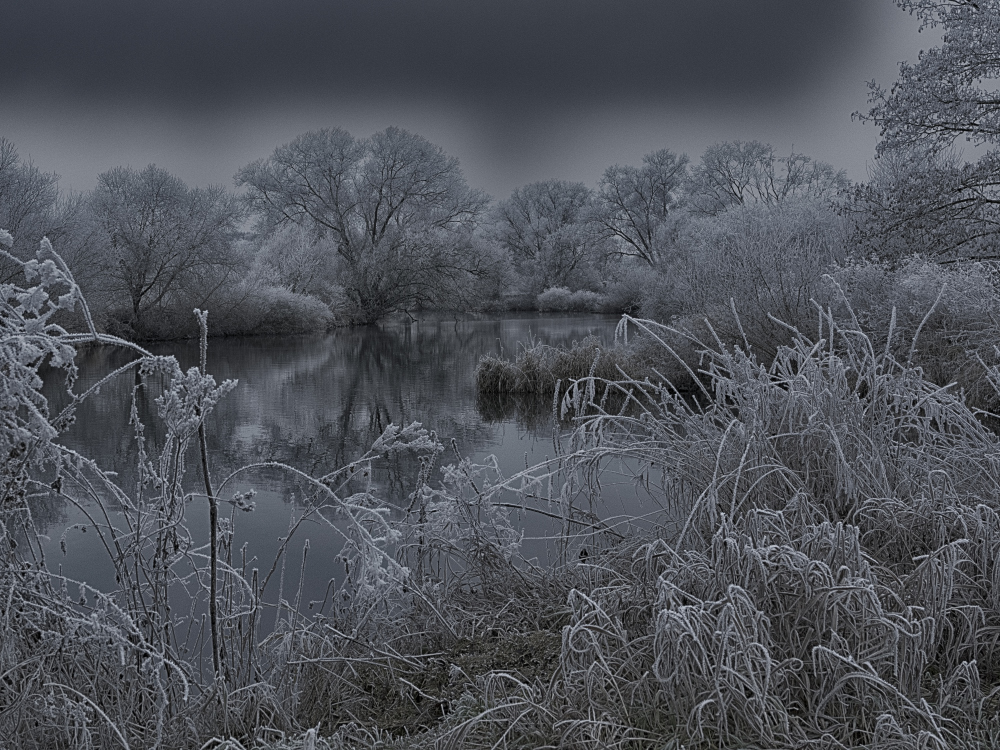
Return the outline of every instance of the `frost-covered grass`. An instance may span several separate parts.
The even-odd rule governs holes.
[[[606,347],[596,336],[588,336],[568,347],[556,347],[533,341],[521,346],[512,360],[500,355],[485,355],[480,359],[475,372],[476,387],[479,394],[536,394],[551,399],[559,383],[567,385],[573,381],[588,378],[604,392],[604,383],[618,380],[624,377],[664,379],[664,373],[682,378],[686,373],[678,361],[665,350],[647,337],[639,337],[630,342],[623,340]]]
[[[557,411],[576,425],[570,450],[514,476],[461,458],[417,426],[389,429],[366,456],[318,479],[279,466],[312,492],[315,522],[334,519],[348,573],[314,615],[296,592],[284,590],[276,607],[263,601],[263,581],[309,559],[247,562],[230,543],[233,525],[253,501],[228,489],[235,477],[252,477],[253,466],[219,482],[197,458],[204,416],[226,391],[199,367],[188,371],[108,336],[67,334],[49,321],[54,311],[83,302],[57,257],[45,246],[39,261],[26,266],[31,287],[2,286],[0,539],[0,738],[12,747],[527,748],[994,748],[1000,743],[1000,442],[954,390],[940,387],[834,310],[817,311],[815,333],[795,333],[766,363],[721,342],[697,342],[702,399],[684,398],[671,384],[596,371],[592,351],[582,376],[560,388]],[[154,446],[137,423],[133,445],[143,470],[137,487],[122,487],[88,461],[55,441],[71,414],[49,415],[36,371],[44,360],[65,368],[72,382],[72,346],[90,339],[134,350],[142,388],[156,389],[167,440]],[[119,578],[120,589],[101,593],[75,583],[44,556],[31,519],[40,493],[83,508]],[[368,483],[373,462],[402,449],[423,457],[406,507],[393,516]],[[517,514],[536,514],[552,524],[553,564],[525,558]],[[642,504],[640,514],[614,515],[602,502],[602,485],[628,475]],[[186,524],[187,508],[202,503],[220,508],[213,544],[196,544]],[[629,317],[621,323],[667,359],[676,330]],[[188,445],[205,493],[182,491]]]
[[[995,411],[998,406],[997,393],[984,373],[984,366],[1000,363],[997,335],[1000,322],[1000,277],[994,264],[962,262],[943,264],[922,257],[912,257],[901,262],[857,261],[838,268],[828,280],[824,294],[829,303],[848,317],[854,315],[858,325],[868,332],[878,347],[888,346],[897,358],[922,368],[925,377],[941,386],[951,386],[964,391],[972,404]]]
[[[867,747],[871,748],[994,747],[1000,737],[997,696],[1000,692],[1000,609],[996,595],[1000,541],[998,440],[957,396],[930,383],[863,335],[827,316],[820,338],[798,337],[766,368],[738,351],[706,349],[711,398],[700,408],[665,388],[653,388],[658,400],[636,400],[634,412],[607,415],[594,407],[579,429],[577,453],[559,460],[563,473],[627,458],[641,487],[664,506],[686,509],[683,525],[642,534],[597,533],[575,542],[591,550],[585,559],[557,572],[568,592],[558,664],[548,681],[524,678],[515,667],[475,679],[464,704],[433,733],[446,747]],[[583,407],[587,386],[566,394],[567,408]],[[665,328],[639,320],[650,336],[663,336]],[[611,387],[640,389],[634,380]],[[539,466],[535,478],[550,479]]]

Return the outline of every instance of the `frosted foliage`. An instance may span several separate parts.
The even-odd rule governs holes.
[[[1000,439],[957,392],[931,383],[911,360],[926,313],[903,346],[867,336],[847,298],[815,311],[815,336],[793,329],[766,364],[720,337],[699,340],[691,330],[625,316],[618,331],[672,356],[680,340],[702,354],[695,366],[681,360],[700,396],[695,400],[663,379],[602,370],[587,348],[585,374],[553,382],[552,414],[570,433],[547,461],[507,477],[496,459],[443,461],[446,446],[420,423],[388,427],[367,452],[321,478],[273,461],[243,467],[216,483],[209,470],[204,418],[234,383],[218,383],[202,368],[188,369],[110,336],[65,333],[52,319],[60,310],[87,307],[58,257],[45,242],[34,261],[22,263],[26,284],[1,287],[4,470],[0,525],[0,676],[0,737],[29,737],[28,747],[487,748],[559,747],[568,748],[983,750],[998,747],[997,686],[1000,682]],[[140,468],[132,487],[52,439],[72,418],[73,407],[110,380],[136,369],[130,438]],[[103,593],[54,569],[33,526],[39,498],[72,505],[84,517],[59,539],[64,551],[78,533],[96,535],[118,587]],[[258,472],[282,472],[301,494],[274,560],[260,561],[249,546],[234,550],[241,514],[253,510],[251,485]],[[94,341],[138,354],[51,418],[39,390],[41,362],[53,361],[73,376],[73,346]],[[311,547],[300,536],[314,524],[322,527],[336,560],[324,601],[307,602],[290,566],[304,579]],[[405,456],[419,467],[404,506],[390,507],[379,495],[376,473]],[[899,326],[909,328],[939,277],[911,269],[897,292]],[[610,483],[634,493],[639,512],[611,510]],[[139,416],[140,392],[154,397],[157,423],[149,436]],[[191,531],[188,513],[208,504],[214,535]],[[202,448],[201,483],[185,480],[188,446]],[[545,540],[523,536],[521,518],[530,515],[546,523]],[[875,298],[884,269],[855,267],[851,272],[872,279]],[[953,272],[978,295],[986,276]],[[525,551],[544,540],[551,565]],[[987,385],[1000,383],[1000,368],[984,363]],[[962,300],[938,293],[939,302],[960,312]]]
[[[422,428],[420,422],[414,422],[402,428],[396,425],[390,425],[372,445],[372,451],[377,454],[389,455],[404,451],[431,451],[436,450],[439,444],[435,435]]]
[[[40,244],[36,259],[23,263],[4,253],[7,258],[22,265],[28,286],[24,287],[13,284],[0,284],[0,360],[6,364],[0,371],[0,455],[5,456],[4,467],[14,466],[13,458],[26,457],[29,448],[48,456],[48,445],[57,432],[50,423],[47,402],[40,392],[42,381],[38,374],[39,367],[45,362],[66,370],[71,380],[75,375],[75,349],[61,340],[67,333],[51,320],[58,311],[72,311],[78,299],[79,291],[64,265],[56,262],[51,245],[46,238]],[[10,247],[10,234],[0,230],[0,241]]]
[[[339,280],[347,297],[343,313],[355,322],[371,323],[396,310],[429,304],[479,270],[480,259],[471,250],[471,232],[489,199],[466,184],[457,160],[421,137],[392,126],[365,139],[357,139],[340,128],[308,132],[275,150],[271,157],[251,163],[236,175],[237,185],[246,186],[249,203],[261,216],[268,229],[296,224],[317,240],[337,264]],[[315,246],[304,254],[313,255]]]
[[[683,202],[683,186],[688,176],[689,158],[685,155],[676,155],[665,148],[643,156],[643,167],[614,165],[606,170],[599,184],[597,219],[611,239],[616,243],[621,254],[636,257],[653,266],[668,248],[675,217]]]
[[[227,380],[220,386],[216,386],[214,378],[210,375],[203,375],[199,369],[195,367],[189,369],[186,373],[182,373],[174,360],[170,359],[172,380],[166,391],[155,399],[158,409],[158,414],[165,424],[170,434],[183,441],[191,439],[204,419],[221,397],[236,387],[237,381]],[[153,368],[146,367],[147,372]]]
[[[923,257],[913,257],[901,263],[869,260],[844,264],[831,274],[822,293],[837,314],[842,312],[846,303],[860,327],[869,333],[880,348],[888,347],[899,359],[921,367],[925,378],[943,386],[956,383],[973,405],[995,410],[997,393],[984,373],[984,365],[994,366],[1000,360],[995,333],[1000,314],[1000,298],[996,295],[997,271],[988,263],[939,264]]]
[[[486,464],[477,465],[466,459],[442,469],[443,481],[440,489],[424,488],[427,520],[426,530],[430,536],[457,549],[477,549],[479,554],[495,554],[499,559],[509,563],[519,551],[524,532],[515,528],[509,514],[492,502],[484,501],[483,494],[503,479],[495,458],[490,456]]]
[[[918,17],[923,27],[940,31],[941,44],[922,51],[916,61],[900,62],[898,79],[888,90],[874,82],[870,83],[870,110],[860,118],[880,126],[882,138],[878,146],[879,161],[886,160],[889,168],[876,167],[870,190],[859,197],[872,216],[863,224],[863,237],[891,244],[900,239],[912,249],[927,252],[956,252],[977,257],[996,257],[998,181],[1000,170],[1000,100],[995,96],[1000,75],[1000,4],[994,0],[894,0],[899,7]],[[958,153],[964,141],[974,147]]]
[[[699,164],[693,168],[686,186],[691,210],[696,215],[715,215],[735,205],[779,205],[787,201],[813,200],[819,202],[829,202],[849,184],[845,172],[835,170],[831,165],[794,152],[787,157],[778,157],[773,146],[756,141],[735,141],[715,144],[706,149]]]
[[[515,267],[524,278],[529,291],[537,293],[551,286],[571,286],[575,288],[595,281],[596,268],[602,258],[612,249],[598,215],[601,209],[591,190],[581,183],[570,183],[559,179],[533,183],[516,189],[509,198],[498,203],[493,210],[486,228],[487,234],[513,257]]]
[[[1000,673],[992,635],[1000,625],[997,593],[999,540],[997,440],[960,398],[930,382],[852,325],[840,325],[832,312],[817,310],[820,327],[815,339],[794,331],[767,368],[739,349],[698,341],[705,394],[700,406],[668,387],[626,378],[602,384],[632,404],[624,408],[612,393],[595,400],[598,384],[566,389],[562,413],[581,415],[574,452],[519,476],[524,498],[553,498],[554,476],[571,481],[573,469],[628,465],[656,507],[681,509],[681,522],[586,557],[569,593],[558,668],[545,688],[515,678],[481,682],[480,704],[446,734],[450,747],[611,746],[713,748],[995,748],[998,734],[993,688]],[[689,333],[647,321],[625,318],[622,328],[634,326],[666,348]],[[565,483],[559,497],[563,513],[574,495]],[[580,533],[588,545],[600,535]]]

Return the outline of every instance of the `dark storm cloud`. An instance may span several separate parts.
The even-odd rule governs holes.
[[[12,2],[3,12],[1,95],[30,90],[99,101],[155,102],[167,106],[205,110],[230,103],[267,100],[279,92],[286,97],[345,97],[424,96],[462,101],[518,101],[540,108],[570,103],[675,98],[697,99],[706,92],[745,98],[773,93],[793,86],[855,41],[862,30],[866,0],[503,0],[355,0],[351,2],[307,0],[103,0],[92,2]]]

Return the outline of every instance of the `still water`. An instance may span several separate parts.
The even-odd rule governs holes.
[[[217,380],[237,379],[240,385],[220,402],[207,423],[211,467],[216,485],[237,468],[253,462],[280,461],[317,477],[361,457],[389,424],[405,425],[417,420],[449,447],[442,461],[457,461],[456,453],[478,462],[494,454],[506,476],[555,454],[568,427],[554,423],[550,402],[477,400],[473,372],[482,354],[511,355],[531,341],[564,346],[592,334],[610,344],[618,318],[611,316],[522,316],[487,320],[459,320],[437,317],[406,324],[339,330],[326,335],[210,340],[207,367]],[[135,380],[131,372],[102,387],[101,394],[80,406],[76,422],[60,441],[117,473],[119,485],[127,489],[134,485],[136,448],[129,417]],[[282,472],[257,471],[242,475],[219,493],[224,497],[252,488],[256,491],[256,511],[239,516],[234,547],[246,545],[253,563],[266,565],[292,520],[302,514],[303,488]],[[50,566],[103,589],[113,585],[113,576],[95,534],[85,534],[86,516],[73,506],[50,507],[44,522]],[[318,598],[337,568],[339,545],[328,539],[329,529],[313,524],[297,532],[298,539],[289,548],[289,561],[297,571],[304,539],[311,538],[305,598]],[[411,456],[375,464],[372,476],[378,496],[398,509],[412,490],[419,466]],[[104,349],[81,354],[78,393],[133,357],[127,352]],[[137,411],[150,425],[145,434],[152,449],[156,448],[154,389],[137,389]],[[184,370],[198,363],[196,342],[172,342],[151,347],[156,354],[175,354]],[[187,516],[195,535],[206,537],[207,509],[203,499],[193,498]],[[545,546],[531,541],[552,532],[545,523],[526,524],[526,550],[543,558]],[[199,491],[200,471],[195,448],[188,455],[190,490]]]

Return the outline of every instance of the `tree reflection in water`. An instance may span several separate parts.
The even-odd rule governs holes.
[[[526,460],[542,459],[554,449],[551,399],[477,400],[473,372],[483,354],[514,353],[519,345],[530,340],[567,345],[592,333],[610,343],[618,319],[610,316],[522,316],[488,320],[458,320],[437,316],[410,323],[338,330],[326,335],[211,340],[207,363],[217,382],[237,378],[240,385],[217,405],[207,424],[212,471],[217,483],[241,466],[262,461],[279,461],[320,476],[363,455],[390,423],[404,425],[417,420],[449,446],[452,439],[462,455],[478,460],[495,453],[506,473],[523,469]],[[99,395],[80,406],[75,423],[61,441],[117,473],[119,485],[132,489],[137,478],[135,441],[129,419],[133,389],[150,450],[159,451],[163,437],[157,425],[155,398],[159,393],[158,383],[141,386],[129,375],[107,384]],[[290,514],[308,502],[309,494],[280,471],[254,470],[220,492],[224,497],[251,487],[258,491],[256,512],[237,520],[237,548],[246,540],[261,560],[268,560],[277,537],[287,529]],[[403,453],[381,461],[372,468],[376,494],[401,509],[420,469],[416,459]],[[75,390],[79,393],[130,358],[117,350],[99,349],[79,354],[80,377]],[[335,560],[323,560],[323,547],[313,540],[307,589],[320,596]],[[182,341],[152,345],[154,353],[175,355],[185,371],[198,363],[198,343]],[[75,512],[50,508],[42,518],[56,550],[64,528],[78,521]],[[189,512],[193,532],[205,534],[200,517],[208,513],[196,496]],[[90,566],[93,555],[81,549],[65,558],[66,565]],[[199,492],[198,472],[188,471],[189,490]],[[66,399],[52,382],[52,399],[57,408]],[[303,537],[320,533],[319,527],[309,527]],[[188,458],[190,469],[197,466],[194,452]],[[457,460],[449,451],[444,462]]]

